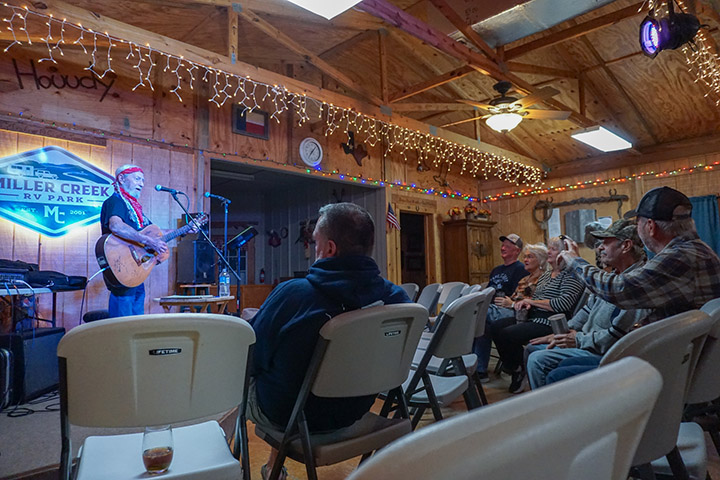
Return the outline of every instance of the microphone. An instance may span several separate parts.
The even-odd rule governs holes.
[[[178,193],[182,193],[177,190],[162,186],[158,184],[158,185],[155,186],[155,190],[160,192],[161,191],[167,192],[172,194],[174,195]]]
[[[231,200],[219,195],[213,194],[209,192],[205,192],[204,195],[207,198],[214,198],[227,203],[227,204],[231,204]]]

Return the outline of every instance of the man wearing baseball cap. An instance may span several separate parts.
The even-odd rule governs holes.
[[[488,286],[496,289],[496,294],[502,292],[507,296],[512,295],[517,287],[518,281],[529,274],[525,269],[524,264],[518,260],[518,256],[522,252],[523,246],[523,240],[516,234],[512,233],[508,235],[500,236],[499,239],[502,243],[501,248],[501,256],[504,264],[494,267],[490,274]]]
[[[579,257],[577,245],[573,242],[568,243],[569,250],[560,253],[575,274],[592,293],[622,309],[633,309],[644,308],[653,310],[644,323],[650,323],[686,311],[699,308],[709,300],[720,297],[720,259],[714,251],[698,237],[694,221],[691,216],[692,204],[684,194],[669,187],[659,187],[649,191],[643,196],[636,209],[626,213],[625,218],[637,217],[637,233],[647,249],[657,254],[642,267],[619,274],[605,272],[589,264]]]
[[[595,361],[597,365],[602,357],[614,343],[631,330],[632,326],[644,319],[651,311],[643,309],[623,310],[600,298],[591,295],[586,304],[568,323],[570,330],[568,334],[556,335],[552,334],[534,339],[529,342],[533,346],[527,362],[527,372],[531,388],[535,389],[546,384],[546,376],[562,362],[572,359]],[[638,235],[635,222],[628,219],[620,219],[604,230],[597,230],[590,232],[591,236],[600,241],[598,249],[601,263],[612,268],[615,273],[629,272],[642,266],[645,260],[643,244]],[[542,348],[546,343],[548,348]]]
[[[495,301],[497,306],[501,306],[500,302],[505,299],[499,297],[510,296],[514,293],[520,280],[529,275],[523,262],[518,261],[518,257],[524,246],[522,239],[514,233],[498,237],[502,243],[500,252],[504,263],[495,267],[490,274],[488,286],[496,289],[496,296]],[[482,382],[490,380],[487,371],[492,345],[492,339],[488,326],[500,317],[494,316],[491,308],[487,320],[485,334],[475,340],[473,351],[478,357],[479,362],[477,369]]]

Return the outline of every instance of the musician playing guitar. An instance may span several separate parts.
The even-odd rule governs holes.
[[[115,193],[103,203],[101,213],[101,226],[103,235],[111,233],[123,239],[145,245],[157,252],[157,263],[161,262],[168,258],[169,252],[167,244],[161,238],[145,235],[139,231],[152,223],[143,213],[142,208],[138,200],[144,185],[144,172],[140,167],[132,165],[123,165],[116,170]],[[117,317],[144,314],[144,307],[145,289],[143,283],[132,288],[110,285],[106,279],[106,286],[110,292],[109,307],[110,317]]]

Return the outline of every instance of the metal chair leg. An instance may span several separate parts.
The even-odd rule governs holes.
[[[689,474],[682,458],[680,454],[679,450],[676,445],[666,456],[668,461],[674,477],[677,480],[690,480]]]
[[[645,464],[639,465],[631,468],[630,473],[631,476],[638,478],[642,480],[656,480],[656,477],[650,463]]]

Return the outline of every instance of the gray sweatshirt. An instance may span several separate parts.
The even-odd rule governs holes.
[[[575,339],[577,348],[583,349],[601,355],[607,352],[614,343],[631,330],[634,325],[644,319],[653,310],[645,309],[623,310],[592,294],[586,304],[568,323],[569,328],[577,331]],[[626,272],[641,266],[644,262],[637,262],[627,269]]]

